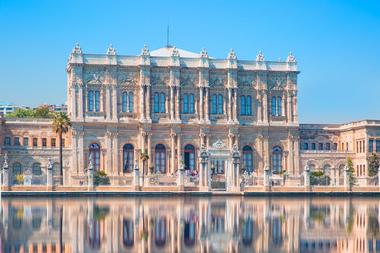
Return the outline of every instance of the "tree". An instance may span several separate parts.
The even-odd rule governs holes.
[[[368,158],[368,174],[371,178],[372,177],[376,175],[377,175],[379,166],[380,165],[379,160],[379,159],[375,153],[371,153],[373,154]]]
[[[347,158],[347,162],[348,170],[349,182],[351,188],[353,186],[356,185],[356,181],[355,172],[352,160],[350,159],[352,158]]]
[[[61,176],[63,176],[63,146],[62,139],[63,134],[68,132],[69,128],[71,125],[70,119],[68,118],[67,114],[60,112],[59,113],[55,113],[53,119],[53,128],[55,132],[59,135],[59,139],[60,147],[59,145],[60,172]]]
[[[142,162],[143,168],[141,169],[143,169],[142,173],[144,176],[145,172],[145,165],[147,160],[148,162],[149,156],[146,150],[142,151],[140,154],[140,158]]]
[[[48,105],[41,105],[35,109],[34,110],[34,117],[37,118],[51,118],[52,116],[52,111],[51,113]]]
[[[7,114],[6,115],[7,118],[33,118],[34,116],[34,110],[31,109],[17,108],[15,111]]]

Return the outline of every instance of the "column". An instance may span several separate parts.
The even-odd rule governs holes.
[[[228,102],[227,109],[228,109],[226,113],[227,119],[228,121],[232,121],[233,119],[233,115],[232,111],[233,113],[232,104],[232,96],[231,92],[232,94],[231,88],[229,88],[227,89],[228,93],[228,98],[226,105]]]
[[[263,119],[264,123],[268,123],[268,102],[267,93],[265,89],[263,92],[262,90],[263,94]]]
[[[270,158],[269,149],[269,143],[268,136],[265,136],[264,139],[264,145],[263,149],[264,148],[263,152],[264,158],[264,165],[265,163],[268,167],[269,166],[270,162],[269,156]]]
[[[147,162],[148,171],[150,172],[150,168],[152,167],[152,158],[153,160],[152,154],[151,141],[152,137],[152,133],[148,133],[147,136],[147,142],[148,142],[147,144],[148,148],[147,146],[147,151],[149,158]]]
[[[261,92],[259,91],[257,91],[257,98],[256,96],[257,102],[257,122],[261,122],[262,120],[262,105]]]
[[[200,87],[199,90],[200,94],[199,95],[199,112],[198,116],[200,121],[203,121],[204,119],[204,96],[203,92],[204,88],[202,87]]]
[[[178,157],[177,161],[177,165],[179,169],[181,165],[182,155],[182,149],[181,134],[179,133],[177,133],[177,159]]]
[[[297,136],[294,140],[294,150],[293,148],[294,154],[294,158],[293,156],[294,160],[293,162],[294,170],[294,175],[298,175],[300,170],[299,167],[299,161],[300,163],[299,156],[299,137]]]
[[[177,117],[175,117],[177,121],[180,121],[180,87],[178,86],[176,86],[176,101],[175,116]]]
[[[79,120],[83,120],[83,107],[84,109],[83,104],[84,106],[83,99],[83,84],[79,84],[78,87],[79,85],[78,98],[78,116]]]
[[[71,87],[71,113],[72,119],[76,119],[77,117],[77,100],[76,96],[77,98],[76,90],[77,85],[75,84],[74,83]]]
[[[174,119],[174,107],[175,103],[174,98],[174,87],[172,86],[170,86],[170,120],[173,121]]]
[[[287,95],[287,122],[290,123],[292,122],[292,97],[290,92],[288,92]]]
[[[170,173],[174,173],[175,171],[175,149],[176,145],[175,140],[176,134],[172,132],[170,136],[171,136],[171,160]]]
[[[84,132],[79,132],[78,135],[78,151],[77,156],[78,154],[78,161],[79,167],[78,169],[80,174],[84,174],[84,170],[87,169],[87,165],[84,165]]]
[[[144,87],[142,84],[140,87],[140,99],[139,97],[140,101],[140,120],[144,120],[145,118],[145,100],[144,91]]]
[[[107,132],[106,135],[106,168],[104,168],[105,172],[108,174],[112,173],[112,158],[111,156],[113,152],[112,151],[112,134],[111,132]]]
[[[117,88],[116,86],[112,86],[112,119],[113,121],[117,121],[118,115],[117,100],[118,100],[117,93]]]
[[[293,144],[294,146],[293,136],[289,136],[288,139],[288,147],[289,153],[288,168],[288,172],[292,174],[293,175],[295,175],[294,165],[293,163],[294,159],[294,155]]]
[[[236,123],[238,119],[237,118],[238,113],[237,108],[238,99],[237,94],[237,90],[235,87],[234,91],[233,100],[234,100],[233,109],[233,119]]]
[[[74,171],[77,175],[79,173],[78,168],[78,163],[77,165],[78,158],[77,143],[78,135],[76,130],[73,130],[72,133],[72,139],[71,143],[72,147],[71,160],[71,168],[72,166],[71,172],[73,173]]]
[[[205,120],[208,121],[209,121],[209,89],[210,88],[206,87],[205,92],[206,92],[205,103]]]
[[[106,105],[105,110],[106,108],[106,119],[107,121],[111,119],[111,95],[110,86],[108,83],[106,86],[106,97],[105,102],[106,100]]]
[[[293,122],[296,123],[298,122],[298,118],[297,105],[297,97],[296,92],[294,92],[293,97]]]
[[[112,166],[113,164],[112,173],[114,175],[118,175],[122,174],[122,170],[120,170],[119,161],[119,157],[120,151],[118,141],[118,133],[113,133],[113,143],[112,141],[113,146],[112,151],[113,149],[113,159]]]
[[[146,100],[146,106],[145,111],[146,115],[145,117],[149,122],[151,119],[151,115],[150,117],[151,109],[151,102],[150,104],[151,98],[151,85],[147,85],[146,88],[146,93],[147,93],[145,98]]]

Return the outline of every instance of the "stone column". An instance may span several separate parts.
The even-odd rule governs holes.
[[[200,121],[203,121],[204,119],[204,96],[203,92],[204,88],[203,87],[199,87],[199,93],[200,91],[199,98],[200,98],[199,101],[200,105],[199,103],[199,114],[198,116]]]
[[[106,100],[105,98],[106,104],[105,108],[106,114],[106,119],[108,122],[111,118],[111,95],[110,86],[108,83],[106,86]]]
[[[92,153],[89,158],[89,162],[87,171],[88,181],[88,191],[92,191],[94,187],[94,169],[93,160]]]
[[[289,153],[288,168],[288,172],[292,174],[290,175],[295,175],[294,164],[294,151],[293,149],[294,145],[293,136],[289,136],[288,139],[288,147]]]
[[[177,164],[178,168],[180,168],[182,160],[182,146],[181,135],[179,132],[177,135]]]
[[[310,168],[307,164],[304,169],[304,183],[305,191],[309,191],[311,190],[310,181]]]
[[[264,167],[264,185],[265,191],[270,191],[271,186],[270,183],[270,170],[269,166],[265,164]]]
[[[293,97],[293,122],[296,123],[298,122],[298,118],[297,103],[297,92],[294,92]]]
[[[84,115],[84,111],[83,107],[84,109],[83,92],[83,84],[79,84],[78,87],[79,87],[78,94],[78,118],[81,122],[83,119]]]
[[[71,170],[69,170],[73,173],[74,171],[77,175],[79,172],[79,170],[77,162],[78,160],[78,151],[77,142],[78,136],[77,131],[73,129],[72,132],[72,137],[71,144],[72,148],[71,153]]]
[[[50,157],[48,158],[47,171],[47,191],[51,191],[53,188],[53,165],[52,165]]]
[[[257,92],[257,98],[256,96],[257,102],[257,122],[262,122],[262,103],[261,92],[259,89]]]
[[[84,174],[85,167],[84,162],[84,132],[78,132],[78,154],[77,152],[78,160],[78,167],[79,173]]]
[[[170,120],[173,121],[174,119],[174,107],[175,103],[174,98],[174,87],[172,86],[170,86]]]
[[[263,121],[264,123],[268,123],[268,112],[269,114],[268,108],[268,104],[267,91],[265,90],[261,91],[263,92]]]
[[[378,175],[377,173],[378,179],[378,186],[380,189],[380,165],[378,168]],[[379,214],[380,216],[380,211]]]
[[[77,84],[72,84],[71,89],[71,113],[72,119],[77,119],[77,96],[76,92],[77,88]]]
[[[170,173],[174,173],[175,171],[175,166],[176,168],[175,161],[175,157],[176,141],[176,135],[173,131],[170,135],[171,139],[171,160]]]
[[[179,191],[183,191],[184,189],[184,164],[181,160],[180,165],[178,171],[178,176],[177,181],[178,189]]]
[[[292,97],[290,92],[288,90],[287,95],[287,121],[288,123],[292,123]]]
[[[139,97],[140,101],[140,120],[143,121],[145,120],[145,96],[144,87],[142,84],[140,87],[140,99]]]
[[[138,191],[139,189],[140,191],[140,182],[139,178],[140,174],[139,176],[140,171],[139,173],[139,168],[137,159],[135,159],[134,168],[134,173],[133,184],[134,190]]]
[[[206,87],[205,92],[206,93],[205,96],[205,121],[208,122],[210,121],[209,116],[209,89],[210,88]]]
[[[350,178],[349,171],[349,167],[346,165],[344,168],[344,186],[346,191],[351,191]]]
[[[117,92],[117,86],[112,86],[112,119],[113,121],[117,121],[118,117],[118,112],[117,103],[118,105],[117,101],[118,99]]]
[[[234,92],[233,99],[234,103],[233,104],[233,119],[237,124],[238,118],[237,116],[238,114],[237,104],[238,102],[237,89],[236,88],[232,91],[234,91],[233,94]]]
[[[112,168],[112,174],[114,175],[118,175],[122,174],[122,170],[120,170],[119,161],[119,157],[120,151],[118,141],[118,133],[116,132],[112,134],[113,138],[112,145],[113,143],[112,150],[113,155]]]
[[[233,111],[232,104],[232,96],[231,92],[232,94],[231,88],[227,88],[228,95],[227,106],[226,114],[228,122],[232,121],[233,120],[233,116],[232,111]]]
[[[147,151],[149,158],[147,162],[147,167],[149,174],[150,172],[150,168],[152,165],[152,158],[153,160],[152,154],[151,141],[152,137],[152,133],[148,132],[150,133],[147,133]]]
[[[180,87],[178,86],[176,86],[176,104],[175,115],[176,121],[180,121]]]
[[[3,180],[2,185],[5,189],[6,190],[8,190],[10,185],[9,182],[9,173],[8,156],[6,152],[4,156],[4,161],[2,169],[3,169],[2,172],[3,177],[2,180]]]
[[[145,98],[146,100],[145,117],[148,121],[151,121],[151,102],[150,104],[151,100],[151,86],[150,84],[146,86],[146,96]]]
[[[112,170],[112,157],[111,157],[113,152],[112,151],[112,132],[107,131],[106,136],[106,148],[107,152],[106,153],[106,168],[104,168],[104,170],[108,175],[111,174]]]

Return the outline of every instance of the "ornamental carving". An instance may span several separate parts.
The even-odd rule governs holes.
[[[170,75],[169,71],[165,69],[155,68],[151,70],[151,72],[150,81],[152,85],[159,86],[167,86],[170,80]]]
[[[256,77],[254,73],[252,72],[248,72],[242,71],[238,73],[238,86],[254,86],[256,83]]]
[[[84,77],[85,83],[90,84],[100,84],[104,83],[105,79],[105,72],[104,70],[96,69],[89,69],[85,71]]]
[[[270,90],[283,90],[286,85],[286,78],[285,74],[280,74],[278,73],[269,75],[268,81],[268,85]]]
[[[121,71],[123,72],[118,72],[118,84],[123,85],[137,85],[138,81],[138,72],[128,71],[127,72]]]
[[[191,70],[183,69],[180,74],[180,85],[183,86],[195,86],[198,82],[198,76],[196,71]]]
[[[221,149],[226,148],[226,146],[224,142],[222,140],[218,139],[215,143],[212,144],[212,147],[216,149]]]
[[[227,79],[225,74],[223,73],[217,73],[213,72],[215,73],[210,73],[210,81],[209,83],[210,87],[224,87],[226,84]]]

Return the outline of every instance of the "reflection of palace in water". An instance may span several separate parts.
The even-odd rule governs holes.
[[[326,198],[310,199],[264,198],[222,198],[164,198],[159,201],[155,198],[134,199],[124,198],[100,199],[6,199],[2,204],[1,240],[2,252],[126,252],[338,252],[380,252],[379,217],[380,200],[332,199]]]

